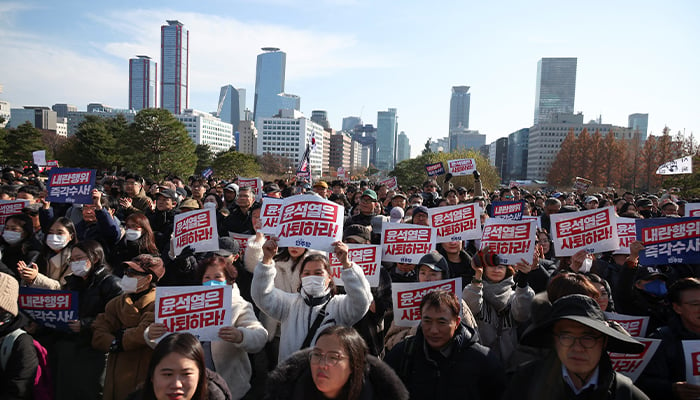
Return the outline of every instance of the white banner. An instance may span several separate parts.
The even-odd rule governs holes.
[[[432,227],[412,224],[394,223],[385,223],[381,238],[382,250],[382,261],[417,264],[422,256],[435,249],[436,230]]]
[[[467,175],[473,173],[477,169],[475,159],[471,158],[466,159],[462,159],[450,160],[447,162],[448,166],[448,173],[450,173],[454,176]]]
[[[686,203],[685,206],[685,211],[684,216],[687,217],[700,217],[700,203]]]
[[[636,337],[645,337],[650,317],[648,316],[635,316],[616,313],[610,312],[604,312],[608,319],[616,322],[622,326],[631,336]]]
[[[344,207],[336,203],[324,199],[314,194],[309,195],[301,195],[289,197],[283,200],[282,208],[280,214],[278,228],[275,234],[279,239],[279,247],[302,247],[325,251],[332,251],[332,243],[342,240],[344,217]]]
[[[45,166],[47,165],[46,158],[46,151],[44,150],[38,150],[40,151],[35,151],[32,153],[33,157],[33,162],[38,166]]]
[[[389,177],[385,179],[383,179],[378,181],[378,185],[386,185],[388,190],[394,190],[398,189],[397,177]]]
[[[629,244],[636,240],[635,218],[617,217],[617,230],[619,242],[619,249],[612,254],[630,254]]]
[[[559,257],[571,256],[581,250],[585,250],[589,253],[597,253],[614,250],[618,250],[619,247],[614,206],[570,213],[554,214],[550,216],[555,255]]]
[[[633,382],[637,380],[656,352],[660,344],[661,340],[659,339],[650,339],[642,337],[635,337],[636,340],[642,343],[645,347],[643,352],[638,354],[608,353],[614,370],[630,378]]]
[[[218,336],[219,328],[232,325],[231,307],[232,301],[232,286],[224,286],[156,287],[155,322],[166,324],[168,332],[178,332],[185,331],[192,334],[201,341],[212,341],[221,340]]]
[[[444,290],[452,292],[457,296],[461,305],[462,294],[461,277],[453,279],[428,282],[402,283],[392,283],[392,297],[394,317],[394,323],[396,326],[411,327],[418,326],[421,318],[420,304],[424,295],[429,292],[437,290]]]
[[[278,228],[281,210],[284,199],[280,199],[267,197],[262,200],[262,205],[260,213],[261,223],[261,227],[259,231],[268,235],[276,235],[279,229]]]
[[[349,260],[356,263],[364,272],[365,276],[371,287],[377,287],[379,284],[379,280],[381,265],[381,249],[379,245],[348,244],[348,256]],[[341,276],[342,269],[342,265],[333,252],[329,252],[329,258],[332,278],[337,286],[344,286]]]
[[[216,222],[216,210],[212,209],[202,209],[178,214],[174,216],[173,247],[175,256],[179,255],[185,247],[192,246],[197,253],[219,250],[218,232]]]
[[[238,177],[238,183],[239,187],[251,187],[251,189],[255,195],[256,202],[261,200],[263,192],[262,190],[263,182],[261,178],[250,178]]]
[[[534,221],[529,220],[508,220],[500,218],[488,218],[484,226],[480,244],[480,249],[488,248],[493,252],[499,255],[502,264],[507,265],[515,265],[523,259],[532,264],[532,262],[537,241],[536,232],[536,225]]]
[[[688,174],[692,174],[692,156],[687,156],[667,162],[658,167],[656,174],[663,175]]]
[[[682,343],[684,353],[686,376],[686,382],[695,385],[700,385],[700,340],[683,340]]]
[[[428,208],[428,220],[430,225],[436,229],[437,238],[435,243],[441,243],[455,241],[462,241],[474,239],[479,239],[481,235],[480,215],[482,210],[477,203],[472,203],[453,206],[448,206],[432,208]]]

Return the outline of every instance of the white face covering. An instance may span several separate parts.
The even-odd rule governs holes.
[[[313,276],[308,276],[302,277],[301,281],[304,292],[308,295],[312,297],[319,297],[323,295],[326,290],[326,278],[323,276],[311,275]]]
[[[20,232],[5,230],[2,235],[3,238],[8,244],[13,245],[19,243],[22,239],[22,233]]]
[[[579,272],[582,273],[589,273],[592,267],[592,259],[587,257],[583,260],[582,265],[579,269]]]
[[[87,265],[88,260],[82,260],[78,261],[74,261],[70,263],[70,267],[73,275],[75,275],[79,277],[83,277],[87,275],[89,269]]]
[[[207,208],[216,209],[217,205],[216,203],[210,202],[205,202],[203,205],[204,208]]]
[[[124,293],[136,293],[136,291],[138,287],[138,279],[133,277],[129,277],[125,275],[121,278],[120,285]]]
[[[125,235],[127,241],[134,241],[138,240],[141,236],[143,231],[131,229],[127,229]]]
[[[46,242],[47,246],[53,250],[57,251],[63,249],[67,244],[69,240],[68,236],[62,235],[53,234],[49,234],[46,238]]]

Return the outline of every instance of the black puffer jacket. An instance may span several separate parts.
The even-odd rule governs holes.
[[[113,298],[123,293],[117,279],[103,266],[98,266],[92,275],[85,279],[72,275],[66,276],[66,281],[65,290],[77,291],[79,294],[79,313],[81,325],[81,330],[80,335],[86,339],[88,344],[91,342],[92,331],[91,327],[97,315],[104,312],[107,303]]]
[[[21,334],[15,341],[5,369],[0,368],[0,398],[8,400],[32,399],[34,383],[38,365],[38,359],[33,343],[33,338],[27,334]],[[26,325],[27,320],[21,314],[10,323],[0,327],[0,341],[5,339],[6,335]]]
[[[293,354],[269,374],[264,399],[269,400],[302,400],[322,398],[313,382],[310,369],[309,356],[311,349],[304,349]],[[360,400],[378,399],[387,399],[400,400],[409,398],[408,392],[394,371],[387,365],[376,357],[368,355],[367,360],[368,365]]]

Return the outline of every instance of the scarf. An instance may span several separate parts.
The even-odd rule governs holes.
[[[501,282],[493,283],[489,282],[486,280],[483,281],[483,299],[487,302],[500,313],[502,311],[506,308],[513,293],[512,286],[515,284],[512,276],[504,278]]]

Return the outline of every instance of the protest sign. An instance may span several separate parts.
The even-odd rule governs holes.
[[[240,250],[240,254],[244,254],[247,248],[248,240],[255,235],[238,234],[240,233],[229,232],[229,236],[232,240],[236,241],[239,245]]]
[[[635,337],[635,339],[644,345],[644,352],[637,354],[629,354],[608,352],[608,354],[614,370],[630,378],[633,382],[636,381],[652,358],[660,345],[661,339],[650,339],[642,337]]]
[[[692,156],[687,156],[667,162],[658,167],[656,174],[661,175],[690,174],[692,174]]]
[[[201,341],[210,341],[221,340],[218,336],[219,328],[232,325],[231,307],[232,301],[232,286],[206,286],[156,287],[155,322],[165,324],[169,333],[185,331],[192,334]]]
[[[76,168],[52,168],[48,174],[48,193],[47,200],[51,202],[62,203],[92,204],[92,190],[95,184],[96,171]]]
[[[386,185],[387,189],[390,190],[394,190],[398,189],[397,177],[389,177],[378,181],[378,185]]]
[[[263,199],[260,213],[261,227],[258,231],[270,235],[276,235],[278,231],[279,220],[283,202],[285,200],[267,197]]]
[[[250,187],[255,197],[256,201],[260,201],[262,197],[263,191],[262,192],[263,183],[261,178],[249,178],[239,177],[238,182],[239,188],[246,187]]]
[[[364,272],[365,276],[371,287],[377,287],[379,284],[379,278],[381,266],[381,249],[379,245],[348,244],[348,259],[357,264]],[[337,286],[344,286],[342,279],[341,280],[342,265],[333,252],[329,252],[329,258],[332,278]]]
[[[21,287],[19,291],[18,306],[23,310],[34,320],[39,324],[47,327],[66,331],[70,331],[67,321],[79,319],[78,303],[79,297],[77,292],[30,288],[26,287]]]
[[[605,312],[606,317],[610,320],[614,321],[621,325],[631,336],[636,337],[645,337],[650,317],[648,316],[635,316],[620,314],[612,312]]]
[[[436,162],[438,163],[430,164],[425,164],[425,167],[427,174],[429,177],[442,175],[445,174],[444,166],[443,166],[442,162]]]
[[[29,200],[0,200],[0,229],[4,229],[5,221],[9,216],[19,214],[21,213],[23,208],[29,206]]]
[[[614,207],[607,207],[584,211],[551,215],[552,238],[556,256],[561,257],[570,256],[581,250],[585,250],[589,253],[598,253],[613,250],[617,250],[619,245],[618,240]]]
[[[574,182],[573,189],[579,192],[587,192],[588,189],[592,183],[592,181],[585,178],[580,177],[576,177]]]
[[[684,216],[687,217],[700,217],[700,203],[688,203],[686,204],[685,205],[685,211]]]
[[[284,199],[276,235],[279,239],[279,247],[286,247],[293,246],[328,251],[332,249],[332,243],[342,240],[344,217],[344,207],[315,195],[291,196]]]
[[[212,209],[202,209],[183,213],[176,214],[174,219],[173,246],[175,256],[179,255],[185,247],[192,246],[195,252],[203,252],[219,250],[218,235],[216,220],[216,210]]]
[[[435,249],[436,228],[420,225],[397,223],[385,223],[381,238],[382,250],[382,261],[417,264],[422,256]]]
[[[436,243],[441,243],[455,241],[461,241],[473,239],[479,239],[481,236],[481,230],[480,217],[481,209],[477,203],[470,203],[453,206],[437,207],[428,209],[428,220],[430,225],[436,229]]]
[[[686,382],[695,385],[700,385],[700,340],[682,340],[682,345],[684,353],[686,377]]]
[[[689,264],[700,263],[700,217],[684,217],[680,218],[664,218],[636,219],[636,237],[645,247],[640,253],[639,263],[643,265],[660,265],[672,263],[684,263]]]
[[[523,216],[523,212],[525,205],[525,200],[519,201],[499,201],[493,202],[491,208],[490,217],[495,217],[504,219],[515,220],[522,220]]]
[[[516,264],[524,258],[528,263],[532,262],[537,241],[536,232],[536,225],[534,221],[515,221],[496,218],[488,218],[484,224],[480,245],[481,249],[487,248],[500,256],[501,264],[510,265]]]
[[[617,230],[619,242],[619,249],[612,254],[630,254],[629,244],[636,240],[635,218],[617,217]]]
[[[203,177],[208,179],[213,173],[213,169],[211,168],[207,168],[201,172],[201,174]]]
[[[476,164],[475,159],[471,158],[466,159],[448,160],[448,172],[454,176],[467,175],[473,173],[476,169]]]
[[[45,166],[47,165],[46,158],[46,151],[44,150],[38,150],[40,151],[35,151],[32,153],[33,157],[33,162],[38,166]]]
[[[348,178],[347,176],[347,172],[344,167],[338,167],[337,170],[337,178],[347,182]]]
[[[428,282],[400,283],[392,283],[392,297],[394,317],[394,323],[396,326],[409,327],[417,326],[420,322],[421,317],[420,308],[420,304],[423,297],[426,293],[437,290],[444,290],[455,293],[461,305],[462,294],[461,277],[453,279]]]

